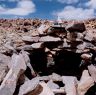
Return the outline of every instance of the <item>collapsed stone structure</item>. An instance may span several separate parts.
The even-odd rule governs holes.
[[[64,21],[61,23],[54,23],[50,22],[52,21],[35,19],[36,20],[28,19],[18,19],[14,20],[0,19],[0,72],[1,70],[0,77],[0,95],[46,95],[44,94],[51,95],[95,95],[96,91],[95,89],[96,87],[96,83],[95,85],[96,79],[96,65],[95,67],[96,61],[96,23],[95,25],[96,20],[95,19],[84,21]]]

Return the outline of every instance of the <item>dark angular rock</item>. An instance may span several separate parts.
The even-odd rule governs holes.
[[[80,22],[76,23],[72,23],[67,25],[69,26],[66,26],[66,29],[70,32],[77,32],[75,31],[80,32],[84,32],[86,29],[84,23]]]

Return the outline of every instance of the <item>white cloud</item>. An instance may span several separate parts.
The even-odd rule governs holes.
[[[83,19],[94,18],[96,15],[95,10],[96,12],[96,0],[88,0],[87,2],[83,3],[83,7],[80,7],[76,8],[75,6],[67,6],[62,9],[63,10],[53,12],[52,14],[56,16],[59,16],[60,18],[69,19],[69,20],[72,19]],[[76,0],[67,0],[70,1],[71,4],[71,1],[74,2],[72,1],[76,2],[74,1]],[[63,2],[63,0],[57,0],[62,2]],[[78,2],[79,0],[75,1]],[[67,2],[68,1],[64,0],[65,1]]]
[[[29,13],[34,13],[35,11],[35,4],[30,0],[23,0],[18,2],[16,7],[11,9],[12,8],[7,8],[1,7],[2,10],[1,9],[0,14],[7,15],[14,15],[25,16],[31,14]],[[3,9],[5,11],[2,11]]]
[[[1,13],[4,9],[1,5],[0,8]]]
[[[72,6],[68,6],[66,7],[62,10],[58,12],[54,12],[55,15],[60,17],[61,18],[70,20],[68,19],[86,19],[94,17],[94,9],[86,9],[80,8],[76,8]]]
[[[91,8],[96,9],[96,0],[91,0],[89,1],[84,5]]]
[[[62,3],[71,4],[76,3],[80,0],[57,0],[58,2]]]
[[[4,9],[5,5],[0,5],[0,13],[4,12],[5,11],[6,11],[5,7]]]

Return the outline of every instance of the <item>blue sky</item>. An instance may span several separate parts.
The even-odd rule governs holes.
[[[58,16],[63,19],[78,19],[76,20],[81,19],[83,19],[94,18],[96,14],[96,0],[0,0],[0,18],[19,18],[17,17],[22,18],[33,18],[50,19],[56,19]]]

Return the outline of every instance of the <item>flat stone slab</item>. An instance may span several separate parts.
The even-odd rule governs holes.
[[[44,36],[40,38],[39,41],[42,42],[57,42],[62,40],[58,37],[46,36]]]

